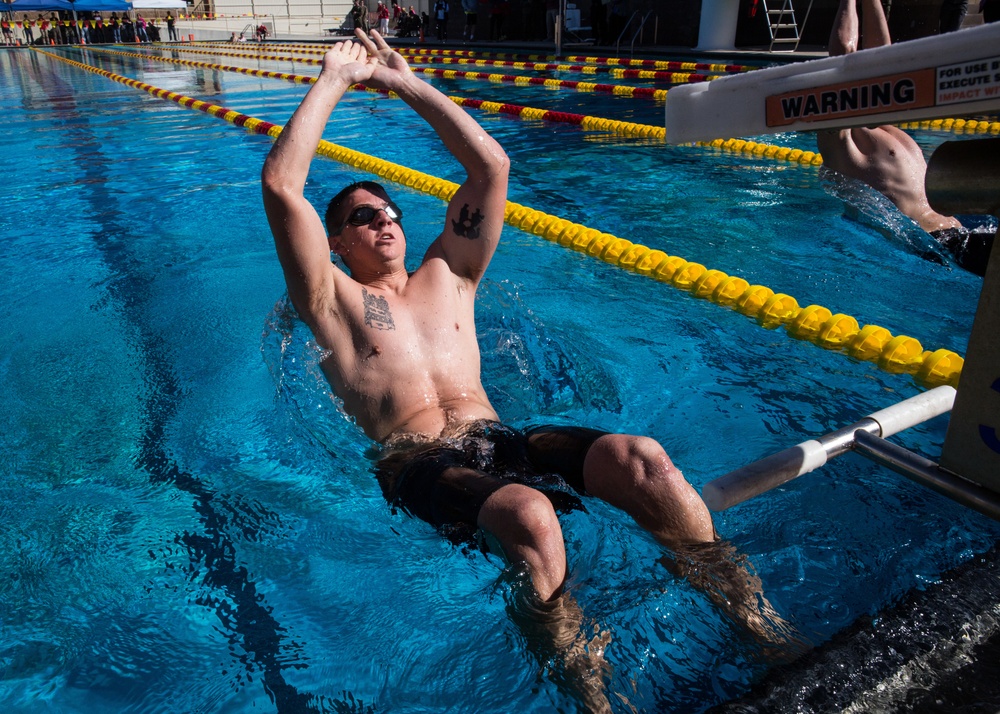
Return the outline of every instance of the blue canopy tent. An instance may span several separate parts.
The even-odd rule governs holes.
[[[82,12],[87,11],[113,11],[126,12],[131,9],[130,3],[125,0],[76,0],[72,2],[68,0],[3,0],[3,8],[9,12],[67,11],[71,12],[76,11]]]
[[[132,9],[130,3],[125,0],[3,0],[3,9],[9,13],[20,12],[65,11],[73,13],[74,22],[77,18],[77,12],[91,12],[95,11],[110,12],[114,11],[127,12]]]

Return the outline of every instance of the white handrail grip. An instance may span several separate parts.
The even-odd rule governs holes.
[[[947,385],[943,385],[876,412],[868,417],[880,423],[882,438],[899,432],[950,411],[954,404],[956,392],[955,388]]]

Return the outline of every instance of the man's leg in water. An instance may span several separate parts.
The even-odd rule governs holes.
[[[541,600],[548,601],[560,592],[566,576],[566,557],[562,531],[552,503],[540,492],[530,487],[511,483],[501,487],[488,497],[480,510],[477,525],[495,537],[503,549],[505,558],[513,564],[522,563],[526,564],[535,590]]]
[[[587,451],[582,464],[583,486],[587,492],[623,510],[673,553],[668,567],[702,590],[730,617],[757,638],[766,642],[784,644],[796,639],[790,628],[764,598],[760,581],[744,558],[738,557],[731,546],[718,540],[710,513],[699,495],[672,462],[660,444],[651,438],[616,434],[606,434],[596,439]]]
[[[604,642],[588,643],[582,632],[583,614],[578,604],[562,590],[567,571],[564,538],[556,513],[549,498],[537,490],[520,484],[507,484],[492,493],[479,511],[478,525],[496,539],[507,562],[514,566],[525,565],[534,592],[521,593],[512,610],[512,617],[527,639],[529,648],[544,666],[547,661],[555,660],[552,676],[556,684],[565,687],[581,700],[587,711],[596,712],[611,711],[605,692],[604,675],[608,668],[603,658]]]

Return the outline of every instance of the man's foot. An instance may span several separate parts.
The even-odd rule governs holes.
[[[779,614],[764,596],[760,579],[746,556],[738,553],[732,545],[723,541],[687,546],[674,546],[672,554],[663,556],[658,562],[670,572],[686,579],[695,587],[703,592],[729,619],[742,628],[756,641],[771,651],[776,648],[777,653],[796,655],[810,647],[797,630]]]
[[[529,649],[538,659],[546,675],[561,690],[580,702],[583,711],[602,714],[611,712],[607,689],[612,670],[604,655],[611,641],[610,632],[601,630],[597,624],[593,623],[593,636],[588,635],[584,627],[582,610],[576,601],[566,593],[548,601],[541,601],[528,586],[515,596],[517,600],[510,608],[512,618],[526,638]]]

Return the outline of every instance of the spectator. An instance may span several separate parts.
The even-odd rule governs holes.
[[[123,13],[122,20],[122,31],[121,36],[123,42],[130,43],[137,41],[134,23],[129,15]]]
[[[504,23],[506,18],[510,11],[510,5],[509,0],[492,0],[490,15],[490,41],[502,41],[506,39],[504,32]]]
[[[447,26],[449,7],[447,0],[436,0],[434,7],[434,16],[436,24],[437,39],[441,42],[447,41]]]
[[[168,39],[171,41],[178,41],[178,37],[177,32],[175,28],[175,18],[169,10],[165,19],[168,31]]]
[[[367,4],[367,0],[359,0],[360,17],[361,23],[361,28],[366,35],[367,35],[371,28],[369,16],[369,9]]]
[[[462,5],[465,16],[465,23],[463,31],[463,39],[473,40],[478,19],[478,4],[479,0],[462,0]]]
[[[942,34],[959,30],[968,10],[968,0],[944,0],[941,4],[939,33]]]
[[[29,45],[34,44],[33,22],[27,14],[24,14],[22,21],[22,30],[27,44]]]
[[[389,23],[390,13],[388,8],[382,0],[378,0],[376,15],[378,19],[378,32],[384,36],[388,36],[389,30]]]

